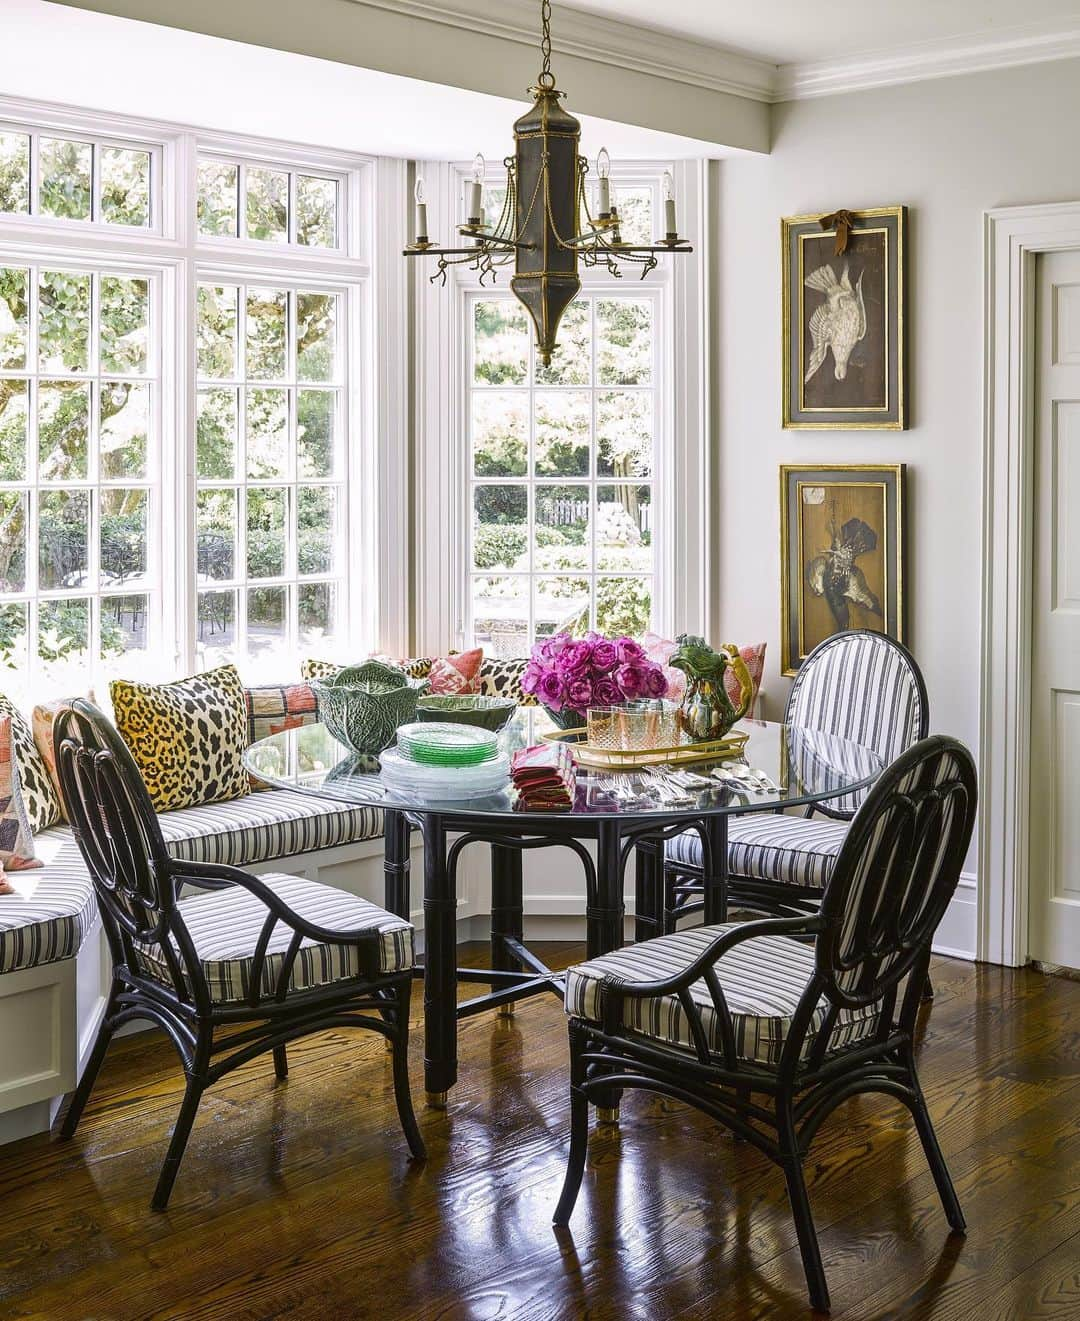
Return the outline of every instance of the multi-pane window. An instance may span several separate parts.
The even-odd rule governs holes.
[[[329,644],[343,625],[346,396],[344,386],[344,291],[274,282],[206,281],[199,285],[197,304],[196,552],[197,566],[197,651],[207,663],[228,656],[281,665],[282,655]]]
[[[42,217],[146,229],[152,225],[151,186],[155,152],[144,146],[0,125],[0,214]]]
[[[655,422],[655,300],[650,296],[592,292],[577,297],[562,318],[557,355],[548,369],[538,362],[526,313],[512,297],[479,296],[471,299],[471,384],[469,393],[470,605],[472,636],[500,655],[522,655],[536,639],[560,630],[642,633],[651,625],[654,564],[653,465]]]
[[[204,156],[198,162],[197,224],[200,236],[212,238],[239,238],[274,243],[333,249],[341,246],[341,179],[241,160]]]
[[[72,691],[85,691],[87,675],[107,671],[114,660],[148,648],[158,607],[156,479],[159,470],[157,288],[145,273],[52,263],[11,263],[0,264],[0,666],[15,673],[3,683],[10,695],[22,680],[32,693],[73,684]]]

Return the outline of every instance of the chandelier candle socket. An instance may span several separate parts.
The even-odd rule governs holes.
[[[622,240],[608,153],[603,147],[597,155],[596,218],[590,213],[585,179],[590,165],[579,153],[580,122],[562,107],[551,68],[550,0],[541,0],[541,39],[542,69],[531,92],[535,103],[514,125],[515,153],[506,159],[506,191],[502,211],[493,226],[486,225],[482,202],[486,166],[482,156],[477,155],[467,193],[467,220],[457,231],[471,245],[445,249],[429,239],[421,186],[417,180],[416,238],[403,252],[407,257],[431,254],[438,259],[433,281],[445,282],[449,266],[464,265],[479,274],[481,284],[496,279],[498,268],[515,263],[510,286],[533,320],[540,363],[550,365],[561,317],[580,289],[579,258],[588,267],[602,266],[618,278],[626,267],[637,268],[642,279],[658,265],[657,253],[692,253],[692,247],[677,233],[674,192],[670,173],[665,175],[665,236],[650,245],[631,245]]]

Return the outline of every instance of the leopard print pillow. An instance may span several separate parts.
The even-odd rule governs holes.
[[[248,735],[247,708],[242,684],[235,666],[227,665],[178,682],[160,686],[113,680],[110,689],[116,724],[137,764],[155,810],[165,811],[237,798],[250,792],[248,776],[241,762]]]
[[[485,695],[513,698],[521,706],[536,706],[537,702],[534,696],[523,693],[521,689],[521,681],[528,663],[528,658],[500,659],[484,659],[480,672],[480,691]]]
[[[11,738],[17,766],[22,796],[31,832],[35,834],[57,823],[62,817],[60,801],[36,745],[31,725],[6,697],[0,694],[0,716],[6,715],[11,717]]]
[[[404,670],[410,678],[426,678],[430,675],[433,659],[429,657],[395,660],[377,653],[367,659],[377,659]],[[311,658],[301,663],[301,674],[304,680],[333,678],[344,666],[336,662]]]

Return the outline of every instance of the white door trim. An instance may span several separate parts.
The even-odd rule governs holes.
[[[986,213],[984,235],[984,391],[982,664],[980,710],[980,811],[977,958],[1017,967],[1028,960],[1028,856],[1030,673],[1032,625],[1033,385],[1035,259],[1040,252],[1080,248],[1080,206],[1080,202],[997,209]]]

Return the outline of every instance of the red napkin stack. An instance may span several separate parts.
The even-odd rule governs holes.
[[[569,810],[573,806],[576,787],[576,765],[569,747],[563,743],[546,743],[520,750],[513,755],[511,763],[511,778],[517,790],[522,810],[539,811]]]

